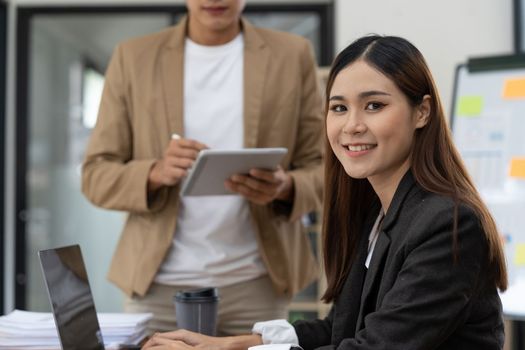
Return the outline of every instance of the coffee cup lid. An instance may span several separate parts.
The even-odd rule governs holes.
[[[198,288],[200,289],[184,290],[179,291],[175,294],[174,299],[178,301],[191,302],[215,301],[219,300],[218,289],[216,288]]]

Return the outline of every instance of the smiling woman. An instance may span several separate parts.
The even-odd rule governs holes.
[[[356,41],[340,53],[331,68],[326,91],[326,141],[323,253],[328,287],[322,299],[333,304],[330,314],[323,320],[299,321],[291,325],[278,321],[255,323],[252,335],[229,338],[211,338],[185,331],[178,331],[154,336],[147,345],[147,349],[168,345],[175,349],[189,349],[195,346],[211,349],[240,349],[252,345],[276,342],[298,344],[305,350],[320,348],[327,349],[502,349],[504,339],[501,305],[497,290],[506,290],[507,278],[501,243],[493,220],[473,185],[452,142],[435,84],[421,53],[409,42],[399,37],[367,36]]]
[[[397,86],[386,76],[363,60],[359,60],[339,73],[334,81],[328,107],[327,120],[327,134],[331,147],[347,174],[355,178],[367,178],[378,186],[386,186],[391,183],[390,191],[392,196],[396,184],[409,168],[409,158],[415,130],[424,126],[428,120],[430,96],[426,95],[420,105],[412,106]],[[384,210],[388,209],[390,198],[385,198],[386,202],[382,203]]]
[[[501,348],[503,341],[501,305],[496,289],[506,290],[507,278],[501,243],[493,220],[473,185],[452,142],[436,87],[422,55],[412,44],[399,37],[367,36],[353,43],[336,57],[327,84],[327,143],[326,179],[334,179],[325,183],[324,257],[328,284],[323,300],[335,302],[335,313],[325,321],[331,323],[336,334],[330,334],[353,350],[359,344],[380,344],[388,348],[397,348],[394,344],[402,344],[401,348],[420,349],[433,348],[454,349]],[[301,338],[312,326],[305,323],[294,325],[302,346]],[[371,257],[370,267],[363,270],[361,261]],[[305,344],[321,345],[315,340],[306,336]],[[381,220],[382,212],[386,214],[381,225],[373,225]],[[345,324],[345,331],[336,331],[340,324]],[[418,339],[405,336],[418,332]],[[346,309],[347,316],[336,316]]]

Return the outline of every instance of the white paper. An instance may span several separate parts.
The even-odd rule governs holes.
[[[8,349],[12,350],[37,349],[43,350],[60,349],[60,344],[55,324],[52,313],[31,312],[18,310],[15,310],[9,314],[4,316],[0,316],[0,350]],[[137,314],[119,313],[101,313],[97,314],[106,349],[118,349],[120,344],[135,344],[146,336],[146,323],[152,318],[152,314],[148,313]]]

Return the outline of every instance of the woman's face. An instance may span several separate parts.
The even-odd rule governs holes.
[[[386,180],[399,177],[394,175],[403,175],[410,166],[410,156],[415,130],[424,126],[427,122],[429,111],[429,95],[425,96],[421,105],[414,107],[410,105],[407,98],[389,78],[362,60],[358,60],[339,72],[334,81],[329,98],[329,106],[326,123],[328,140],[334,153],[349,176],[360,179],[365,178]]]

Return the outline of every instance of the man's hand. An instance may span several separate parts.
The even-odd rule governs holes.
[[[258,169],[254,169],[250,170],[249,175],[245,175],[237,174],[233,176],[225,182],[225,186],[230,190],[243,196],[250,201],[260,205],[264,205],[274,200],[292,201],[294,193],[294,186],[292,177],[280,167],[275,171],[270,171]]]
[[[187,174],[188,169],[192,166],[200,151],[209,147],[195,140],[179,138],[172,138],[164,152],[163,157],[154,164],[150,171],[148,179],[148,192],[153,192],[164,186],[172,186],[178,184]]]

